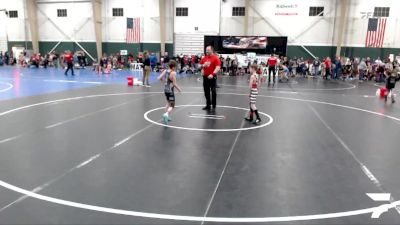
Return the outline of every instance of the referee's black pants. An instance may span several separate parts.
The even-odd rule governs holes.
[[[211,106],[212,105],[215,109],[216,105],[216,100],[217,96],[216,87],[216,82],[217,78],[215,77],[211,79],[210,79],[206,76],[204,76],[203,79],[203,84],[204,92],[206,100],[206,107],[210,108]],[[211,97],[210,95],[211,93]]]
[[[71,62],[67,62],[67,70],[65,71],[65,75],[67,75],[68,71],[71,70],[72,71],[72,75],[74,75],[73,63]]]
[[[272,80],[274,84],[275,82],[275,77],[276,67],[274,66],[269,66],[268,69],[269,70],[268,83],[271,83],[271,73],[272,75]]]

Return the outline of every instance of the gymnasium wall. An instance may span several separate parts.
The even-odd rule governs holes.
[[[117,52],[122,49],[126,49],[129,52],[135,53],[145,50],[156,52],[160,52],[159,21],[159,15],[158,0],[103,0],[102,10],[103,20],[103,51],[109,54]],[[37,13],[39,28],[39,49],[42,54],[47,52],[53,48],[60,41],[62,42],[54,49],[59,52],[69,49],[75,51],[81,49],[75,42],[75,41],[85,48],[95,59],[97,57],[96,53],[94,25],[92,15],[92,7],[91,2],[79,0],[73,1],[69,3],[58,3],[58,0],[38,0],[38,9]],[[29,24],[25,24],[25,11],[24,0],[16,0],[9,3],[4,7],[10,10],[18,10],[19,18],[15,19],[11,18],[7,19],[8,25],[7,25],[9,49],[13,46],[25,46],[26,43],[31,46],[29,34]],[[127,44],[125,37],[127,17],[141,17],[141,44]],[[166,50],[172,52],[172,46],[173,38],[172,31],[173,23],[171,0],[166,0],[166,5],[169,7],[165,9],[166,15]],[[124,8],[124,17],[112,17],[112,8]],[[57,17],[57,9],[67,9],[68,17]],[[0,29],[0,36],[5,33]],[[19,29],[14,29],[14,27],[19,27]],[[28,29],[25,33],[25,28]]]
[[[250,0],[250,6],[246,11],[249,17],[247,35],[288,36],[288,56],[311,57],[302,46],[306,47],[312,54],[320,57],[333,56],[336,50],[336,31],[340,13],[338,5],[339,0],[309,0],[305,1],[295,0]],[[389,52],[400,56],[400,30],[399,17],[400,7],[399,0],[349,0],[348,13],[342,54],[348,56],[360,56],[385,57]],[[113,53],[120,49],[136,52],[142,50],[159,51],[159,17],[158,0],[103,0],[103,48],[106,53]],[[218,0],[166,0],[166,18],[167,48],[170,53],[173,48],[174,33],[182,35],[187,34],[210,35],[246,35],[244,23],[244,17],[232,17],[232,7],[245,6],[245,0],[227,0],[223,2]],[[95,56],[95,39],[91,3],[86,1],[76,0],[71,3],[55,3],[55,0],[39,0],[38,9],[40,51],[44,53],[61,40],[61,44],[55,49],[61,51],[68,47],[77,48],[73,41],[77,41]],[[21,45],[30,44],[29,27],[25,19],[25,0],[2,1],[3,7],[9,10],[18,10],[19,18],[0,18],[0,41],[5,38],[5,31],[8,35],[9,49],[14,42]],[[363,13],[373,13],[374,7],[390,7],[390,15],[387,19],[386,30],[383,49],[365,48],[365,37],[369,18],[363,17]],[[142,44],[125,44],[126,17],[142,17]],[[309,17],[309,6],[324,6],[324,17]],[[189,7],[189,17],[175,17],[175,7]],[[112,17],[112,8],[124,8],[124,17]],[[56,14],[58,8],[68,9],[68,18],[59,18]]]
[[[245,0],[207,1],[196,3],[192,0],[176,0],[176,7],[189,7],[189,17],[176,17],[174,32],[186,32],[195,33],[194,27],[199,27],[197,33],[227,35],[245,35],[288,36],[288,56],[311,57],[301,46],[306,47],[313,55],[321,57],[334,56],[336,49],[337,35],[334,31],[338,28],[340,12],[339,0],[309,0],[305,1],[293,0],[250,0],[250,6],[246,11],[248,15],[248,32],[245,31],[245,17],[232,17],[232,7],[245,7]],[[349,0],[348,17],[345,22],[347,26],[345,30],[344,45],[341,55],[364,57],[368,56],[377,57],[386,57],[388,52],[400,55],[400,26],[398,17],[400,9],[399,0],[382,0],[378,1],[364,0]],[[365,48],[365,39],[368,22],[368,18],[363,18],[363,13],[373,13],[375,7],[390,7],[390,15],[387,22],[383,49]],[[310,6],[324,7],[324,17],[309,17],[309,10]],[[201,12],[202,17],[197,15]]]
[[[174,0],[175,8],[180,7],[188,7],[188,16],[183,17],[175,16],[174,19],[174,33],[194,33],[215,34],[219,34],[219,22],[220,4],[220,0]],[[195,29],[197,26],[198,30]]]

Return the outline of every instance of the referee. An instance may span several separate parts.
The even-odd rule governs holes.
[[[214,53],[214,48],[211,46],[207,46],[206,51],[206,55],[201,59],[200,64],[202,68],[203,76],[203,84],[204,92],[206,100],[206,106],[202,109],[205,110],[215,110],[216,106],[216,99],[217,95],[216,91],[217,85],[217,74],[220,70],[221,64],[219,57]],[[211,107],[212,104],[212,109]]]
[[[272,57],[269,57],[267,61],[269,74],[268,79],[268,84],[272,83],[271,82],[271,74],[272,76],[272,81],[274,85],[275,83],[275,75],[276,71],[277,59],[273,53],[271,56]]]

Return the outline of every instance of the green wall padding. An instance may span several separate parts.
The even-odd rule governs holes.
[[[366,58],[364,57],[378,58],[378,57],[382,59],[388,57],[389,54],[400,55],[400,48],[376,48],[354,47],[342,47],[341,54],[342,56],[351,57],[355,57]],[[160,52],[160,43],[150,43],[132,44],[113,42],[102,42],[103,52],[110,54],[114,54],[122,50],[128,50],[128,53],[133,53],[135,56],[140,51]],[[322,59],[328,56],[333,57],[335,56],[336,48],[335,46],[305,46],[308,50],[316,56]],[[307,59],[312,57],[300,46],[295,46],[289,45],[287,48],[287,54],[290,58],[297,57],[297,58],[302,57]],[[77,51],[82,49],[74,42],[61,42],[55,50],[60,53],[66,50]],[[96,46],[95,42],[80,42],[79,44],[87,50],[94,58],[98,58],[96,50]],[[39,44],[40,53],[44,54],[50,51],[58,42],[47,42],[41,41]],[[27,46],[28,49],[32,49],[32,44],[30,41],[26,42],[20,41],[8,41],[8,47],[10,51],[13,46],[23,47]],[[173,44],[169,43],[166,46],[166,50],[171,56],[173,52]]]
[[[379,58],[383,59],[384,58],[388,58],[389,54],[400,55],[400,48],[376,48],[354,47],[342,47],[341,52],[341,56],[352,57],[356,57],[363,58],[370,57],[374,59]],[[321,59],[328,56],[332,58],[336,55],[336,46],[305,46],[310,52]],[[293,57],[302,57],[306,59],[311,58],[311,55],[304,50],[301,46],[288,46],[287,51],[287,55],[292,58]]]
[[[32,42],[30,41],[25,42],[23,41],[8,41],[8,50],[11,51],[12,47],[23,47],[28,49],[32,49]]]
[[[70,50],[74,52],[76,51],[83,50],[74,42],[62,42],[53,50],[59,53],[62,53],[67,50]],[[92,57],[97,58],[96,46],[95,42],[81,42],[79,43]],[[41,54],[45,54],[49,52],[58,42],[39,42],[39,50]],[[89,56],[88,59],[90,63],[92,61]]]
[[[320,58],[324,58],[328,56],[332,57],[335,53],[336,49],[336,47],[330,46],[303,46],[305,47],[315,56]],[[305,59],[312,58],[312,56],[305,50],[300,46],[288,46],[287,49],[287,53],[288,57],[292,58],[297,57],[297,58],[302,57]]]

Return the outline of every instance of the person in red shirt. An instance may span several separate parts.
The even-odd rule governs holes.
[[[273,75],[272,79],[274,85],[275,83],[275,75],[276,71],[277,59],[274,54],[270,56],[272,57],[268,58],[267,62],[269,74],[268,79],[268,84],[272,83],[271,82],[271,74]]]
[[[214,48],[211,46],[207,46],[206,51],[206,55],[201,59],[200,64],[202,69],[203,75],[203,84],[204,92],[206,100],[206,106],[202,109],[205,110],[211,110],[211,104],[214,111],[216,107],[216,99],[217,95],[216,91],[217,85],[217,74],[220,70],[221,64],[219,57],[214,53]],[[212,98],[210,98],[210,91],[212,94]]]
[[[65,72],[65,76],[69,75],[67,74],[70,69],[71,69],[72,75],[73,76],[74,76],[73,63],[73,56],[71,52],[72,51],[66,51],[64,55],[64,59],[67,64],[67,68]]]
[[[191,66],[193,68],[191,68],[193,72],[195,69],[196,59],[195,55],[192,55],[191,58]]]
[[[325,64],[326,73],[325,74],[325,79],[328,79],[328,77],[331,77],[331,61],[330,57],[327,57],[324,62]]]

